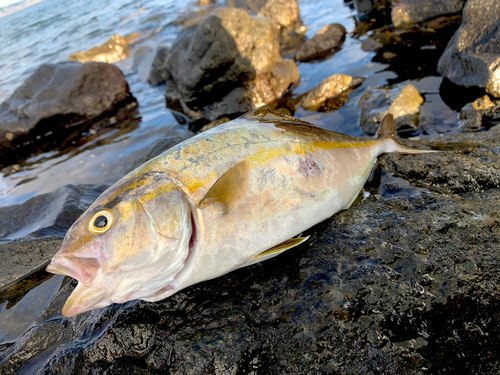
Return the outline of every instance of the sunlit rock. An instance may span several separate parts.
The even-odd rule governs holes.
[[[486,94],[485,96],[477,99],[473,102],[466,104],[461,110],[459,117],[459,129],[463,132],[473,132],[483,130],[500,121],[500,101],[492,102]]]
[[[418,117],[420,107],[424,100],[414,85],[402,83],[389,88],[382,88],[372,86],[366,89],[358,104],[361,108],[360,121],[360,125],[363,131],[368,134],[375,134],[384,116],[389,113],[393,115],[396,125],[397,131],[409,131],[418,128],[419,121]]]
[[[124,59],[130,56],[130,50],[128,46],[135,39],[140,36],[140,33],[135,33],[125,37],[117,35],[113,35],[107,42],[100,46],[91,49],[87,51],[82,51],[71,54],[68,58],[69,61],[89,62],[91,61],[113,63]]]
[[[361,84],[364,80],[363,78],[353,77],[341,74],[335,74],[325,79],[317,86],[309,91],[299,98],[298,105],[307,110],[315,111],[322,110],[327,110],[329,106],[326,102],[329,100],[333,100],[338,96],[342,94],[347,94],[347,92]]]

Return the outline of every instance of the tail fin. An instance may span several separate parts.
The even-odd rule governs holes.
[[[397,133],[395,124],[394,119],[392,114],[387,114],[383,119],[381,124],[377,132],[375,137],[382,140],[387,139],[385,152],[399,152],[409,154],[435,153],[440,151],[434,150],[422,150],[409,147],[400,144],[394,139],[397,138]]]

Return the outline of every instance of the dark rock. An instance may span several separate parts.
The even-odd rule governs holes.
[[[166,47],[159,47],[155,48],[148,46],[143,46],[138,49],[134,55],[134,67],[142,81],[155,86],[166,81],[168,77],[168,74],[163,67],[166,58],[170,50]]]
[[[465,87],[478,87],[485,88],[487,93],[495,97],[500,97],[500,30],[497,23],[500,18],[500,2],[493,0],[469,0],[464,8],[462,24],[449,43],[438,64],[438,71],[444,76],[456,84]]]
[[[335,74],[325,79],[316,87],[310,90],[298,98],[298,105],[307,110],[314,111],[325,111],[332,108],[331,102],[335,101],[341,95],[345,98],[352,89],[361,85],[365,78],[353,77],[341,74]],[[341,101],[342,105],[347,101]]]
[[[418,120],[419,109],[424,100],[417,90],[413,85],[402,83],[389,88],[381,88],[372,86],[366,89],[358,104],[361,108],[360,121],[360,126],[365,133],[370,134],[375,134],[383,118],[386,114],[391,113],[394,117],[396,127],[399,132],[406,131],[410,131],[418,128],[419,118]]]
[[[188,288],[158,303],[132,302],[87,312],[72,318],[65,318],[57,313],[75,284],[68,280],[49,303],[35,323],[17,342],[0,352],[0,371],[4,373],[24,372],[85,374],[90,373],[269,373],[276,374],[331,373],[354,374],[495,373],[500,353],[499,346],[500,293],[498,289],[500,253],[495,250],[500,239],[500,171],[499,167],[500,126],[486,132],[452,135],[425,144],[406,141],[408,145],[439,148],[450,152],[421,155],[390,154],[382,157],[375,177],[353,207],[339,213],[308,231],[309,241],[279,257]]]
[[[250,17],[246,11],[236,8],[218,8],[199,25],[181,37],[174,45],[164,64],[169,75],[166,94],[167,106],[195,121],[205,119],[212,121],[227,115],[235,116],[257,107],[277,98],[287,89],[290,84],[298,79],[298,69],[292,61],[282,60],[271,22],[265,19],[255,19]]]
[[[461,12],[464,7],[466,0],[400,0],[392,6],[392,21],[395,27],[399,27],[403,25],[409,25],[420,22],[429,20],[433,18],[457,13]]]
[[[82,185],[77,186],[67,185],[51,193],[37,196],[21,204],[0,208],[0,289],[21,278],[35,271],[47,263],[58,250],[67,230],[86,208],[105,190],[106,186]]]
[[[391,6],[391,0],[355,0],[354,5],[357,12],[357,17],[360,21],[365,22],[371,22],[375,21],[377,24],[379,26],[387,24],[391,22],[390,18]]]
[[[297,52],[294,57],[294,61],[307,62],[326,58],[331,56],[340,49],[345,39],[346,31],[342,25],[334,23],[326,26],[321,30],[310,40],[305,43]]]
[[[42,143],[47,139],[61,137],[76,130],[85,128],[102,117],[114,113],[120,108],[136,101],[130,94],[128,85],[121,71],[116,67],[110,64],[96,62],[84,64],[76,62],[67,62],[63,63],[42,65],[5,101],[0,106],[0,168],[15,161],[21,155],[30,151],[30,147]]]
[[[122,60],[130,56],[129,44],[139,37],[141,33],[135,33],[125,37],[114,35],[105,43],[101,46],[95,47],[87,51],[80,51],[70,55],[68,58],[69,61],[76,61],[84,63],[94,61],[112,63]]]

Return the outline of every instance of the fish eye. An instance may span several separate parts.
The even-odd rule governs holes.
[[[92,216],[89,223],[89,228],[92,232],[97,233],[103,233],[110,228],[110,227],[113,222],[113,215],[108,211],[100,211]]]

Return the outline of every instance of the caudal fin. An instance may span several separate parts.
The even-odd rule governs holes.
[[[381,124],[377,132],[375,138],[385,139],[389,142],[385,142],[387,145],[385,152],[398,152],[410,154],[435,153],[441,151],[433,150],[423,150],[405,146],[400,144],[395,140],[397,137],[397,133],[394,119],[392,114],[387,114],[383,119]]]

